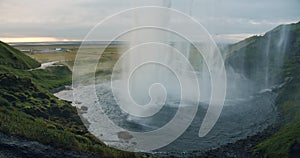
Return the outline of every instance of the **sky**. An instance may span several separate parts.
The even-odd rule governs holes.
[[[0,40],[7,42],[28,42],[51,41],[81,41],[93,27],[102,20],[111,15],[121,11],[127,9],[137,6],[153,5],[153,1],[162,1],[160,0],[50,0],[46,1],[36,0],[0,0]],[[245,0],[171,0],[171,8],[184,12],[189,14],[203,25],[217,42],[226,42],[230,43],[239,41],[253,35],[261,35],[275,27],[281,24],[286,24],[300,21],[300,0],[253,0],[249,1]],[[118,23],[107,27],[106,31],[108,35],[117,29],[130,24],[129,19],[120,19]],[[101,40],[107,40],[107,37],[103,36]],[[139,3],[133,3],[134,1]]]

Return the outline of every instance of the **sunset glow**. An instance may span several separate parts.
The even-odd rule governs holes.
[[[1,38],[0,36],[0,41],[7,42],[7,43],[18,42],[48,42],[63,41],[71,41],[73,40],[63,39],[51,37],[7,37]]]

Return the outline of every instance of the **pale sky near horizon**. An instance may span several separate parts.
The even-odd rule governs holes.
[[[63,41],[82,40],[86,35],[95,25],[108,16],[120,11],[133,7],[132,0],[53,0],[49,1],[31,0],[22,1],[14,0],[0,0],[0,40],[7,42],[24,42],[47,41]],[[223,42],[235,42],[256,34],[262,34],[281,24],[293,23],[300,20],[300,0],[252,0],[252,1],[238,0],[172,0],[171,8],[179,10],[192,15],[197,20],[206,28],[216,41]],[[112,30],[127,24],[126,18],[114,26],[108,26]],[[146,5],[156,0],[138,0],[140,5]],[[105,36],[100,40],[106,40]],[[106,30],[108,35],[110,29]]]

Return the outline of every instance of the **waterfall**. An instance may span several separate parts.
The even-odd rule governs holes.
[[[273,33],[266,34],[267,39],[267,43],[265,46],[264,58],[265,64],[265,83],[264,88],[270,88],[275,85],[280,81],[281,81],[281,74],[276,74],[276,72],[282,71],[283,64],[284,64],[286,49],[289,38],[289,27],[284,25],[275,30]]]
[[[191,72],[190,63],[189,59],[190,59],[191,46],[189,42],[175,36],[170,32],[157,28],[153,28],[150,26],[160,26],[161,28],[165,28],[169,25],[171,25],[171,19],[169,13],[164,10],[154,8],[150,10],[145,10],[142,14],[140,10],[138,13],[133,13],[134,20],[133,21],[132,27],[137,29],[130,33],[129,40],[130,38],[130,46],[126,53],[120,54],[122,55],[121,68],[121,77],[117,80],[128,81],[129,87],[129,96],[126,91],[118,93],[119,99],[129,104],[133,101],[140,105],[146,105],[157,106],[163,102],[172,99],[180,99],[181,91],[180,93],[181,87],[178,78],[185,78],[188,80]],[[172,0],[156,0],[152,1],[134,1],[134,6],[140,6],[140,4],[147,6],[154,6],[170,8],[172,4]],[[187,12],[191,14],[192,5],[193,1],[190,1]],[[141,111],[137,110],[134,113],[140,116],[146,113]],[[149,61],[159,61],[159,63],[151,62],[153,63],[141,64]],[[117,89],[122,89],[120,84]],[[188,85],[192,87],[196,85]]]
[[[271,35],[267,35],[267,42],[264,54],[265,70],[264,83],[264,87],[262,87],[266,89],[269,88],[269,81],[270,67],[269,69],[270,65],[270,61],[269,63],[270,59],[269,55],[270,51],[270,47],[271,37],[272,39]]]
[[[252,39],[245,40],[244,43],[249,43],[248,45],[239,50],[233,52],[231,56],[227,59],[227,73],[229,78],[234,78],[234,80],[230,79],[228,81],[228,87],[234,87],[228,90],[228,94],[233,94],[231,97],[239,97],[234,94],[240,94],[252,95],[260,91],[269,91],[275,86],[281,84],[282,80],[283,66],[285,59],[288,46],[289,40],[289,35],[290,27],[286,25],[281,25],[269,32],[262,36],[251,37]],[[235,73],[239,74],[241,75],[235,75]],[[241,44],[241,42],[235,45]],[[236,91],[233,93],[231,92]]]

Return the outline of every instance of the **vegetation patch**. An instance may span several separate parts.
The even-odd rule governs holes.
[[[38,142],[55,147],[79,152],[101,157],[136,157],[136,153],[127,152],[114,149],[107,146],[102,142],[91,134],[88,131],[77,114],[77,109],[71,105],[71,103],[66,101],[60,100],[53,95],[49,90],[71,83],[71,71],[65,66],[57,66],[44,69],[29,70],[31,69],[39,67],[39,63],[23,54],[20,54],[21,58],[27,61],[20,60],[16,57],[15,66],[8,63],[0,64],[0,132],[10,135],[21,137],[30,140],[38,141]],[[10,46],[1,44],[0,47],[0,54],[6,58],[11,52],[18,54],[19,52]],[[9,50],[12,52],[2,51],[4,50]]]
[[[300,145],[300,75],[299,77],[300,69],[300,56],[295,57],[287,63],[285,69],[287,78],[293,79],[280,91],[276,101],[280,115],[280,122],[281,129],[272,136],[259,144],[255,147],[253,152],[255,156],[262,157],[274,157],[283,158],[296,157],[300,155],[298,146]]]
[[[16,49],[12,47],[7,44],[0,41],[0,65],[4,65],[4,66],[12,68],[25,70],[28,69],[36,68],[40,66],[40,63],[29,57],[23,54],[23,53]]]

